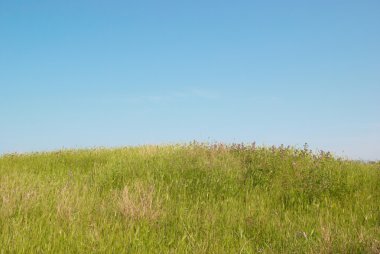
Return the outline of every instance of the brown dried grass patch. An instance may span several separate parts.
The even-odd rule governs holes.
[[[161,214],[161,206],[159,201],[155,199],[154,192],[155,194],[154,186],[150,185],[148,186],[145,184],[138,182],[131,187],[125,186],[121,193],[121,196],[119,200],[119,208],[121,212],[127,219],[138,220],[144,219],[147,220],[154,220],[158,219]]]
[[[73,193],[73,189],[72,191],[68,186],[64,186],[60,191],[58,194],[58,201],[56,207],[56,211],[59,218],[65,221],[69,221],[69,222],[73,221],[75,213],[77,209],[78,204],[77,203],[77,198],[76,193]]]
[[[138,153],[142,156],[149,156],[158,154],[160,150],[160,148],[159,146],[151,145],[145,145],[143,146],[138,149]]]
[[[16,182],[11,179],[7,179],[7,181],[0,182],[0,217],[7,217],[11,216],[17,212],[26,212],[34,206],[37,203],[38,195],[37,191],[29,186],[22,186],[20,183]]]

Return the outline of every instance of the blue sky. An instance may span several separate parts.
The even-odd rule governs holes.
[[[281,144],[302,146],[306,141],[314,149],[326,149],[347,157],[358,159],[380,159],[380,2],[376,0],[264,1],[70,1],[16,1],[0,1],[0,153],[23,152],[69,148],[171,143],[192,141],[255,142],[268,145]]]

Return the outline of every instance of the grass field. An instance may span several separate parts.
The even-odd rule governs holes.
[[[119,253],[380,253],[380,163],[371,164],[334,158],[328,153],[312,153],[308,150],[281,147],[273,148],[256,147],[252,145],[210,145],[193,143],[188,145],[146,146],[115,149],[94,149],[18,155],[5,155],[0,158],[0,253],[94,253],[98,252]]]

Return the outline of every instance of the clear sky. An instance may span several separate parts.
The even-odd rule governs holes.
[[[326,149],[349,158],[380,160],[380,0],[258,1],[178,1],[101,1],[93,0],[39,1],[0,1],[0,153],[37,151],[65,148],[171,143],[192,141],[255,142],[268,145],[279,144],[302,146],[306,142],[314,149]]]

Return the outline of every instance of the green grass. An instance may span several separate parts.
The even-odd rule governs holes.
[[[119,253],[380,253],[380,163],[369,164],[333,158],[329,153],[314,154],[309,151],[290,148],[268,148],[237,145],[228,146],[218,145],[211,146],[194,143],[190,145],[148,146],[130,148],[65,151],[19,155],[7,155],[0,157],[0,253],[94,253],[98,252]]]

